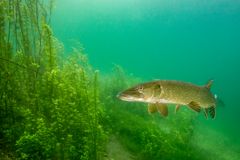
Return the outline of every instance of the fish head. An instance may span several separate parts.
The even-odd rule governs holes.
[[[125,101],[145,102],[151,102],[151,101],[154,96],[156,92],[160,90],[160,85],[154,82],[149,82],[151,83],[146,83],[140,84],[125,90],[117,95],[118,98]]]

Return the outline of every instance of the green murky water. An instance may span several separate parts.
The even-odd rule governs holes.
[[[71,0],[67,2],[61,1],[57,3],[53,21],[54,30],[57,36],[67,47],[71,47],[73,39],[80,41],[89,57],[90,62],[102,72],[108,73],[114,64],[120,65],[129,73],[140,78],[144,81],[156,79],[171,79],[187,81],[201,85],[205,84],[207,80],[214,79],[214,83],[212,91],[220,97],[225,103],[225,107],[217,107],[217,116],[215,120],[205,120],[202,114],[196,117],[199,121],[196,125],[196,134],[202,137],[194,142],[201,147],[212,152],[217,152],[227,154],[223,159],[237,159],[238,153],[231,149],[231,145],[239,148],[239,139],[240,129],[237,125],[239,121],[239,94],[240,86],[238,82],[240,73],[239,65],[240,39],[240,2],[231,0],[209,1],[192,0],[177,1],[173,0],[169,1],[157,0],[146,1],[142,0],[100,0],[86,1],[82,0],[78,1]],[[218,140],[224,141],[219,147]]]
[[[101,160],[120,160],[124,159],[133,160],[173,160],[178,159],[201,160],[240,160],[240,138],[239,115],[240,111],[239,90],[240,67],[239,63],[240,55],[240,2],[233,0],[127,0],[55,0],[43,1],[33,0],[29,1],[3,0],[0,4],[0,159],[62,159]],[[204,114],[191,111],[188,107],[183,107],[175,114],[173,105],[169,105],[169,117],[163,118],[159,113],[151,114],[147,113],[147,104],[123,102],[115,97],[121,91],[140,82],[150,81],[156,79],[180,80],[204,86],[210,78],[214,80],[211,90],[223,102],[217,106],[215,119],[205,119]]]

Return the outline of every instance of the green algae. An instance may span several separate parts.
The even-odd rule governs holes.
[[[19,159],[73,159],[94,160],[111,158],[112,137],[124,147],[125,152],[130,153],[126,155],[132,159],[162,159],[166,160],[179,159],[215,159],[218,155],[212,153],[217,150],[201,150],[209,144],[197,143],[199,137],[195,129],[197,122],[195,114],[182,108],[176,115],[172,114],[167,118],[162,118],[159,114],[149,115],[145,105],[139,104],[131,104],[119,101],[116,96],[120,91],[143,80],[127,74],[120,66],[115,65],[111,73],[103,75],[89,64],[88,59],[81,48],[73,48],[71,53],[64,53],[64,46],[55,37],[50,25],[53,1],[48,2],[35,0],[24,1],[16,0],[5,0],[0,2],[0,122],[0,158]],[[230,152],[223,155],[228,158],[235,152]],[[202,142],[207,137],[202,136]]]
[[[74,49],[71,57],[64,59],[60,56],[63,54],[63,47],[54,36],[48,23],[51,9],[47,6],[53,2],[43,2],[35,0],[27,1],[13,0],[15,1],[4,1],[0,3],[1,12],[0,19],[1,44],[0,55],[1,59],[0,68],[1,75],[0,82],[1,86],[0,99],[1,103],[0,110],[1,125],[0,138],[3,142],[1,149],[14,154],[15,158],[26,159],[98,159],[103,152],[102,141],[106,138],[100,120],[101,110],[98,94],[98,73],[94,71],[88,63],[81,51]],[[7,10],[11,10],[11,12],[3,12]]]

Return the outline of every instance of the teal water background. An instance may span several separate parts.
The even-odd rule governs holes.
[[[109,73],[114,63],[121,66],[128,72],[146,81],[156,79],[172,79],[192,82],[201,85],[205,84],[210,79],[214,79],[214,84],[212,90],[215,93],[225,102],[225,107],[221,107],[217,108],[217,115],[215,120],[205,120],[203,115],[199,116],[200,124],[213,129],[239,144],[240,127],[240,83],[239,85],[240,74],[240,1],[234,0],[184,0],[180,1],[174,0],[67,0],[58,0],[53,15],[52,22],[53,30],[58,39],[64,43],[68,51],[73,45],[73,40],[80,41],[84,48],[92,65],[102,73]]]

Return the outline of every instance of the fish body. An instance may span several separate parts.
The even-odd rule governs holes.
[[[127,101],[144,102],[149,104],[148,111],[151,113],[158,111],[163,115],[166,116],[168,115],[167,104],[176,104],[176,112],[182,105],[187,106],[199,113],[203,108],[206,118],[208,114],[208,112],[213,119],[216,113],[215,111],[216,105],[216,100],[213,94],[211,93],[210,88],[213,81],[209,81],[206,85],[202,86],[195,85],[195,84],[178,81],[172,80],[158,80],[139,84],[124,91],[117,96],[122,100]]]

